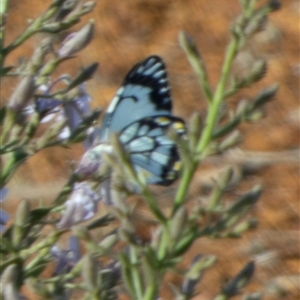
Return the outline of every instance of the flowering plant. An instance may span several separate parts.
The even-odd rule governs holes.
[[[86,151],[73,174],[51,205],[35,208],[26,199],[20,202],[14,216],[10,216],[4,211],[0,210],[1,250],[1,294],[4,299],[23,299],[22,288],[29,285],[40,297],[47,299],[70,299],[79,293],[83,299],[116,299],[122,293],[139,300],[159,299],[164,277],[170,271],[176,271],[182,258],[195,241],[205,236],[214,237],[238,237],[256,223],[244,217],[260,198],[261,186],[255,186],[230,203],[223,203],[222,198],[232,183],[233,169],[228,167],[217,179],[206,204],[200,203],[190,211],[187,207],[187,194],[191,181],[202,161],[210,155],[223,153],[241,140],[235,130],[241,122],[256,120],[261,114],[261,108],[276,94],[276,85],[264,89],[249,102],[241,101],[233,112],[222,108],[228,97],[260,80],[266,72],[266,61],[258,60],[245,76],[233,77],[230,72],[234,59],[249,37],[263,29],[268,13],[278,9],[280,4],[273,0],[258,8],[253,0],[240,1],[242,12],[231,27],[231,39],[225,54],[220,78],[215,90],[210,86],[205,65],[192,38],[182,31],[179,35],[179,42],[197,76],[208,106],[208,112],[202,125],[200,116],[196,113],[190,117],[185,138],[172,131],[168,132],[171,141],[177,144],[183,165],[170,213],[166,214],[159,206],[156,198],[143,176],[133,166],[117,135],[112,137],[108,145],[98,144],[100,130],[95,124],[100,115],[100,109],[90,110],[91,99],[84,83],[94,76],[98,63],[87,66],[73,78],[65,74],[53,79],[55,72],[59,66],[83,49],[93,40],[94,22],[90,21],[78,31],[70,34],[58,47],[54,47],[53,35],[68,30],[95,6],[93,1],[84,2],[73,0],[53,0],[48,9],[28,26],[11,44],[5,45],[5,19],[7,15],[7,1],[3,1],[1,9],[0,47],[1,51],[1,77],[19,75],[20,81],[5,105],[1,107],[1,201],[5,201],[8,183],[18,168],[30,157],[45,148],[59,146],[65,147],[82,142]],[[214,264],[216,256],[198,254],[192,261],[188,269],[179,271],[182,277],[181,285],[171,287],[175,299],[191,299],[197,293],[197,285],[206,269]],[[149,241],[142,241],[136,234],[132,218],[134,207],[126,204],[126,197],[135,192],[142,196],[155,221],[155,226]],[[30,37],[40,32],[52,35],[42,40],[22,71],[6,66],[6,58]],[[238,274],[223,287],[215,299],[228,299],[237,295],[252,277],[255,263],[249,262]],[[93,237],[91,231],[118,223],[115,227],[100,239]],[[109,207],[109,213],[95,219],[100,201]],[[69,235],[69,245],[67,249],[60,248],[59,243],[65,234]],[[46,279],[42,274],[54,262],[56,267]],[[46,124],[46,130],[38,138],[36,133],[41,124]],[[243,299],[260,299],[261,294],[247,294]],[[41,234],[47,225],[52,231],[47,235]],[[205,224],[201,221],[205,218],[210,220]],[[5,227],[10,217],[13,221]]]

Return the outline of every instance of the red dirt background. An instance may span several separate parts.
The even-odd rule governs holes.
[[[268,62],[268,72],[264,79],[253,87],[243,90],[228,100],[230,106],[242,98],[249,99],[261,89],[277,82],[280,87],[275,99],[266,105],[264,118],[256,123],[242,125],[241,129],[244,139],[239,152],[234,152],[230,155],[210,159],[198,170],[189,194],[192,201],[205,201],[205,190],[217,172],[229,164],[233,164],[237,173],[250,164],[252,169],[243,174],[244,179],[235,194],[258,183],[263,185],[265,191],[251,215],[259,220],[258,227],[237,240],[228,239],[220,240],[202,238],[189,250],[182,264],[187,266],[196,253],[218,255],[218,263],[206,273],[198,289],[201,293],[194,298],[198,300],[212,299],[218,289],[231,277],[239,271],[246,262],[252,259],[256,261],[257,269],[249,290],[265,291],[265,299],[299,299],[299,253],[300,249],[299,228],[299,82],[300,71],[299,50],[299,2],[295,0],[285,0],[280,10],[270,15],[268,26],[248,42],[235,63],[235,72],[242,72],[257,58],[264,57]],[[196,78],[178,42],[178,32],[183,30],[193,37],[206,64],[212,88],[217,84],[225,47],[229,39],[228,27],[241,10],[237,0],[220,1],[190,0],[163,1],[159,0],[134,0],[130,1],[102,0],[97,3],[94,12],[85,17],[79,28],[90,18],[94,18],[96,30],[94,40],[76,58],[60,67],[59,73],[76,74],[80,68],[96,61],[101,64],[95,76],[86,86],[93,99],[92,106],[106,108],[126,73],[135,63],[152,54],[158,54],[165,60],[168,70],[174,103],[174,113],[186,119],[195,111],[205,113],[206,105]],[[53,199],[71,172],[70,161],[79,159],[84,151],[80,145],[67,149],[48,149],[32,157],[17,172],[9,185],[10,194],[2,206],[12,214],[22,197],[29,199],[34,203],[41,199],[45,201]],[[26,27],[28,19],[37,17],[52,1],[10,0],[6,44],[10,43]],[[44,35],[38,35],[27,41],[21,49],[16,49],[6,62],[15,66],[22,57],[29,57]],[[149,215],[141,204],[135,220],[140,235],[147,237],[147,227],[142,221]],[[17,82],[5,79],[1,83],[1,102],[7,100]],[[161,197],[161,203],[167,211],[174,188],[170,187]],[[166,279],[176,284],[181,278],[170,273]],[[162,299],[173,299],[167,286],[163,291]],[[275,287],[280,287],[280,293]]]

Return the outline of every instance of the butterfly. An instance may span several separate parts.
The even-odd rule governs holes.
[[[167,74],[166,67],[162,59],[158,56],[151,56],[137,64],[129,71],[108,108],[101,127],[101,141],[108,141],[111,133],[115,133],[119,134],[119,139],[125,149],[129,154],[131,162],[137,172],[141,172],[146,178],[148,184],[169,185],[177,179],[181,166],[179,153],[176,144],[166,135],[166,131],[171,128],[179,135],[183,136],[186,131],[184,122],[181,118],[173,116],[171,112],[172,108],[172,102]]]
[[[83,158],[82,162],[79,167],[80,172],[85,172],[97,168],[97,163],[101,158],[101,151],[107,151],[110,146],[105,146],[110,144],[110,138],[113,133],[118,135],[123,148],[129,155],[130,160],[136,172],[145,178],[147,184],[154,184],[166,186],[171,184],[178,178],[181,167],[179,151],[175,142],[168,137],[167,132],[170,128],[180,136],[184,136],[186,132],[185,122],[180,118],[172,115],[172,102],[167,74],[166,67],[162,59],[158,56],[150,56],[133,67],[126,76],[121,86],[112,100],[103,119],[102,126],[97,134],[100,138],[100,143],[89,151]],[[109,179],[102,183],[101,191],[103,196],[104,202],[111,203],[110,187],[111,183]]]

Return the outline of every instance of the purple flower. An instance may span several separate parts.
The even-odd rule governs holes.
[[[35,106],[31,105],[26,107],[25,112],[26,114],[30,114],[34,111],[37,111],[39,114],[41,119],[41,123],[56,122],[67,118],[67,126],[65,126],[59,134],[58,137],[61,141],[62,140],[69,138],[72,132],[77,129],[82,120],[89,115],[90,111],[90,105],[91,97],[87,93],[85,89],[85,84],[78,85],[78,92],[77,96],[73,99],[68,101],[63,101],[55,98],[44,97],[46,98],[41,97],[36,100]],[[57,80],[50,84],[40,86],[39,89],[45,96],[49,96],[51,93],[51,91],[55,85],[62,81],[66,81],[67,83],[71,80],[68,75],[63,75],[57,79]],[[93,127],[88,129],[87,133],[87,137],[84,143],[86,149],[92,146],[93,141],[94,131]]]
[[[60,221],[57,225],[57,228],[61,229],[63,228],[67,228],[75,224],[82,222],[91,218],[94,216],[97,210],[97,205],[101,198],[100,194],[94,192],[86,182],[82,182],[78,183],[75,183],[73,191],[69,198],[65,204],[66,209]]]
[[[0,231],[1,233],[4,229],[6,224],[9,219],[9,214],[5,211],[1,209],[0,210]],[[8,192],[8,189],[5,187],[4,187],[0,189],[0,203],[5,198]]]
[[[53,273],[53,276],[66,272],[69,272],[73,267],[79,260],[81,256],[80,249],[79,241],[77,237],[73,236],[70,236],[69,241],[68,249],[64,250],[60,249],[57,245],[53,246],[50,251],[52,255],[57,262],[56,268],[55,269]]]

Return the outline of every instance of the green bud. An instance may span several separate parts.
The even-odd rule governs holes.
[[[18,280],[18,269],[17,265],[13,264],[7,267],[2,274],[1,278],[0,287],[0,292],[4,298],[4,299],[15,300],[21,300],[22,298],[20,294],[16,285],[16,283]]]
[[[34,76],[32,75],[26,75],[21,81],[13,93],[8,101],[8,107],[12,109],[14,111],[20,111],[31,101],[35,91],[35,83]]]
[[[260,91],[260,93],[254,98],[253,103],[254,108],[256,108],[260,107],[272,99],[275,95],[278,89],[278,85],[276,84],[273,85]]]
[[[20,204],[18,205],[15,217],[13,231],[13,243],[15,247],[19,246],[21,242],[23,237],[24,231],[27,227],[30,216],[30,203],[26,200],[22,200]]]
[[[190,227],[188,231],[182,236],[175,247],[172,252],[174,256],[179,256],[186,252],[189,247],[190,247],[197,237],[198,229],[198,225],[196,226]]]
[[[96,4],[95,1],[87,1],[83,3],[80,1],[79,5],[68,14],[63,21],[63,23],[67,25],[77,23],[80,21],[80,17],[92,11],[94,8]]]
[[[52,47],[50,38],[45,38],[47,39],[42,40],[40,44],[34,52],[29,63],[28,68],[29,73],[33,74],[37,73],[39,69],[40,69],[44,62],[45,57],[50,51]]]
[[[155,250],[158,250],[161,244],[163,229],[163,227],[162,226],[158,226],[154,232],[153,232],[151,240],[151,248]]]
[[[199,51],[198,50],[196,45],[194,41],[189,35],[182,31],[179,34],[179,42],[184,51],[186,52],[189,62],[194,70],[197,76],[204,94],[208,101],[211,102],[212,100],[212,93],[208,80],[208,76],[204,61],[203,60]]]
[[[237,106],[236,113],[237,116],[244,117],[248,109],[248,104],[249,102],[245,99],[241,99],[243,100],[240,100]]]
[[[96,4],[95,1],[88,1],[84,2],[81,9],[81,14],[83,14],[81,15],[86,14],[92,11]]]
[[[248,284],[253,275],[255,267],[254,262],[250,262],[241,270],[239,274],[238,274],[231,280],[229,282],[222,290],[222,294],[223,294],[228,297],[232,297],[238,294],[240,290]]]
[[[241,223],[234,227],[234,228],[229,234],[230,237],[237,237],[242,236],[240,235],[246,231],[247,231],[256,227],[258,222],[256,221],[258,220],[250,219],[252,220],[247,220]]]
[[[260,81],[265,75],[267,71],[267,63],[264,59],[260,59],[256,61],[255,61],[252,67],[248,76],[246,77],[250,78],[248,80],[250,85],[251,84]]]
[[[83,281],[87,290],[92,291],[98,288],[98,270],[97,265],[98,263],[94,257],[90,254],[86,254],[82,259],[82,275]]]
[[[55,17],[55,20],[63,20],[65,16],[69,14],[69,13],[75,9],[79,2],[79,0],[67,0],[63,2],[58,11]]]
[[[80,73],[70,82],[67,88],[67,90],[70,90],[84,82],[92,78],[92,77],[97,69],[99,64],[98,63],[94,63],[82,69]]]
[[[190,149],[195,149],[197,145],[201,134],[202,128],[203,127],[201,115],[197,112],[194,112],[190,118],[189,123],[189,139]]]
[[[261,110],[256,110],[251,113],[247,115],[246,120],[250,122],[254,122],[260,120],[265,116],[264,112],[260,109]]]
[[[109,250],[117,243],[118,239],[118,235],[116,234],[111,234],[103,238],[101,242],[100,241],[99,246],[105,250],[105,251]]]
[[[135,245],[137,244],[137,240],[135,235],[134,234],[133,230],[129,229],[131,228],[120,227],[118,231],[120,238],[128,244]]]
[[[280,299],[284,299],[285,295],[292,295],[296,295],[294,296],[299,295],[299,282],[300,276],[295,271],[295,274],[287,275],[289,274],[281,275],[277,274],[277,276],[268,281],[265,287],[265,289],[268,293],[269,294],[274,295],[274,298]],[[292,296],[291,299],[293,298]]]
[[[78,226],[74,226],[72,227],[72,231],[73,235],[74,235],[80,239],[85,241],[88,242],[93,241],[91,235],[90,235],[88,230],[84,227],[79,225]]]
[[[172,249],[174,243],[176,243],[178,239],[182,236],[185,231],[187,225],[188,219],[188,214],[186,208],[183,206],[181,206],[176,212],[172,219],[170,223],[170,240],[171,240],[169,245]]]
[[[211,255],[212,256],[201,256],[199,255],[194,258],[192,263],[188,271],[185,276],[183,284],[181,290],[183,294],[192,297],[194,293],[194,290],[196,285],[200,280],[203,274],[204,270],[208,268],[213,265],[216,261],[216,257]]]
[[[2,156],[4,162],[1,166],[1,176],[2,184],[8,181],[11,175],[12,176],[19,165],[28,157],[28,153],[23,151],[25,150],[23,149],[19,149],[12,152],[11,152]]]
[[[259,185],[257,185],[243,195],[228,208],[228,212],[232,215],[239,214],[245,211],[248,211],[258,200],[261,195],[262,191],[262,187]]]
[[[218,149],[219,147],[220,152],[223,152],[236,146],[240,143],[242,142],[242,136],[238,130],[235,130],[228,135],[230,136],[228,136],[220,143]]]
[[[264,29],[265,26],[267,22],[267,16],[264,14],[256,14],[258,15],[254,15],[248,22],[244,29],[244,33],[249,36],[250,36]]]
[[[45,64],[40,72],[39,76],[37,80],[37,84],[39,85],[45,83],[45,79],[46,81],[48,78],[54,71],[60,63],[68,59],[69,58],[62,57],[64,58],[54,58],[50,60]]]
[[[40,149],[44,148],[47,144],[53,141],[53,139],[57,138],[58,136],[66,125],[67,125],[67,119],[63,119],[63,120],[53,123],[43,135],[43,136],[39,138],[36,142],[36,149]]]
[[[269,9],[270,7],[271,13],[273,10],[273,12],[280,9],[281,7],[281,2],[278,0],[269,0],[268,5]]]
[[[226,189],[232,180],[234,175],[234,172],[232,167],[230,166],[228,167],[226,167],[221,173],[218,179],[218,185],[222,190],[226,190]]]
[[[57,53],[59,57],[68,57],[73,55],[81,50],[89,44],[93,37],[94,31],[94,23],[95,22],[91,21],[88,23],[78,31],[69,35],[63,42],[61,47],[58,51]]]
[[[244,296],[242,300],[262,300],[263,298],[263,294],[260,292],[254,292],[256,293],[252,293],[248,295],[246,295],[245,298]]]
[[[194,40],[193,39],[193,38],[183,31],[180,31],[179,36],[179,42],[181,46],[186,52],[195,57],[198,59],[200,58],[200,53],[199,53]]]

